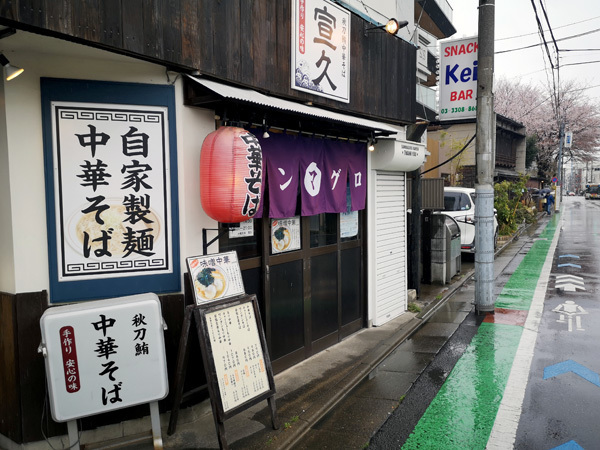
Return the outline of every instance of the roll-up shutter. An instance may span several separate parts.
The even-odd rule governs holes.
[[[374,290],[375,296],[375,303],[373,325],[379,326],[404,313],[406,309],[407,296],[406,273],[406,233],[405,172],[374,171],[376,175],[375,216],[375,274],[374,278],[376,285]]]

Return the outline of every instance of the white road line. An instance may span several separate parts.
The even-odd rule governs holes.
[[[545,296],[552,267],[553,258],[559,238],[564,215],[560,219],[560,223],[557,227],[541,272],[531,305],[505,390],[486,448],[491,449],[513,449],[522,408],[532,360],[540,322],[542,316]]]

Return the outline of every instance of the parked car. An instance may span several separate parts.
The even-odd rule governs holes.
[[[596,184],[589,184],[591,185],[587,185],[584,196],[586,200],[592,199],[596,199],[600,198],[600,185]]]
[[[444,204],[445,206],[444,213],[454,218],[458,224],[461,232],[461,248],[462,252],[475,253],[475,189],[471,188],[453,187],[444,187]],[[494,249],[496,249],[498,240],[498,225],[496,215],[494,210]]]

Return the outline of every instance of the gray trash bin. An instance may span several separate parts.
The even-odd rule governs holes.
[[[443,214],[433,214],[431,217],[431,244],[430,248],[431,254],[431,282],[436,283],[445,284],[450,282],[451,278],[460,272],[461,257],[460,230],[457,223],[453,218]]]
[[[447,253],[448,262],[446,268],[446,283],[449,283],[451,279],[461,271],[461,235],[459,226],[455,219],[446,215],[445,228],[447,235],[446,237]]]

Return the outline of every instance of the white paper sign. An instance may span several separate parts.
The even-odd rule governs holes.
[[[301,237],[300,216],[282,219],[271,219],[271,242],[272,254],[282,253],[301,249]]]
[[[452,120],[476,117],[477,97],[478,37],[447,41],[440,44],[440,79],[439,84],[440,120]]]
[[[232,297],[237,295],[241,295],[245,293],[239,262],[235,251],[204,256],[188,257],[186,261],[194,289],[196,304],[200,305],[210,301]]]
[[[58,277],[59,281],[75,281],[113,277],[172,273],[172,265],[170,208],[168,108],[130,105],[52,102],[52,119]]]
[[[223,408],[225,412],[269,390],[269,385],[264,357],[259,336],[252,303],[246,302],[206,314],[206,324],[211,346]]]
[[[350,85],[349,81],[350,71],[350,12],[336,4],[326,0],[293,0],[292,23],[291,88],[349,103]]]
[[[43,347],[46,351],[45,358],[52,416],[56,422],[61,422],[162,399],[168,394],[168,383],[160,302],[155,294],[142,294],[132,296],[50,308],[44,312],[40,320]]]
[[[240,223],[238,228],[231,228],[229,231],[229,239],[236,238],[250,237],[254,236],[254,219],[250,219]]]
[[[347,238],[354,237],[358,235],[358,211],[352,211],[348,213],[340,213],[340,238]]]

